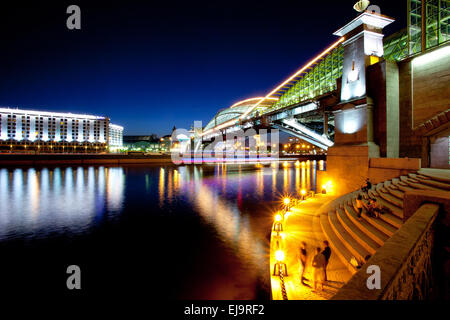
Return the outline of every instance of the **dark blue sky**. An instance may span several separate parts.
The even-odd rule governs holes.
[[[322,1],[287,0],[195,1],[131,1],[58,1],[57,5],[46,1],[3,5],[0,14],[0,38],[2,42],[0,53],[0,105],[5,106],[66,112],[77,112],[109,116],[112,122],[125,126],[125,134],[169,134],[174,124],[179,128],[189,128],[194,120],[202,120],[205,125],[219,109],[224,108],[242,99],[265,94],[337,39],[331,34],[357,15],[352,7],[356,0]],[[383,14],[397,18],[397,22],[386,30],[387,35],[406,26],[406,0],[378,0],[371,2],[380,6]],[[71,4],[80,5],[82,12],[82,28],[79,32],[66,29],[66,8]]]

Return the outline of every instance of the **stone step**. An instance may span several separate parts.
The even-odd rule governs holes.
[[[418,178],[428,180],[433,180],[431,178],[420,174],[421,173],[418,173],[416,174]]]
[[[380,197],[379,195],[380,194],[375,191],[371,190],[369,190],[369,194],[368,192],[370,198],[372,199],[376,199]]]
[[[384,187],[387,188],[391,188],[395,190],[398,190],[398,187],[391,182],[393,181],[388,180],[384,182]]]
[[[409,185],[409,178],[405,176],[400,176],[399,178],[401,182],[405,183],[408,187]]]
[[[407,184],[404,182],[399,179],[401,178],[394,178],[393,177],[392,182],[398,186],[402,186],[407,187]]]
[[[365,261],[365,257],[371,253],[366,249],[358,243],[358,241],[353,238],[345,229],[340,222],[337,216],[337,211],[331,211],[327,214],[332,228],[336,235],[357,260],[361,261]]]
[[[344,210],[338,209],[336,213],[340,223],[351,236],[364,248],[372,255],[373,255],[380,246],[380,245],[370,237],[362,230],[355,224],[349,218]]]
[[[384,187],[384,183],[380,183],[375,186],[375,190],[379,193],[380,191],[388,193],[386,192],[388,192]]]
[[[373,189],[369,190],[369,197],[372,193],[373,196],[378,197],[379,197],[379,195],[377,191],[376,191],[374,187]]]
[[[423,176],[428,177],[434,180],[435,181],[442,182],[448,184],[450,184],[450,178],[446,177],[442,175],[433,174],[433,173],[423,170],[419,170],[418,173],[419,174]]]
[[[400,179],[403,183],[407,184],[408,187],[417,190],[427,190],[426,186],[421,186],[419,182],[415,179],[409,178],[411,177],[401,176]]]
[[[396,186],[397,189],[394,189],[394,186],[392,183],[391,185],[389,185],[387,189],[391,195],[392,195],[400,200],[402,200],[401,201],[403,205],[404,192],[400,190]]]
[[[395,216],[400,217],[398,218],[403,219],[403,209],[399,208],[398,206],[394,205],[389,202],[385,201],[381,196],[378,196],[376,197],[372,195],[371,199],[375,199],[381,204],[385,207],[389,208]]]
[[[401,227],[403,223],[402,216],[403,216],[403,212],[402,211],[398,212],[393,211],[392,209],[394,206],[380,198],[378,198],[377,201],[378,202],[385,207],[389,208],[395,213],[393,214],[389,213],[385,213],[381,215],[380,215],[379,219],[383,220],[397,229]],[[363,201],[367,209],[367,202]],[[402,217],[397,216],[397,215],[398,213]],[[399,210],[397,207],[395,210]],[[375,219],[377,218],[372,218]]]
[[[379,192],[380,198],[399,208],[400,209],[404,208],[403,207],[403,201],[395,196],[394,196],[391,194],[383,192]]]
[[[325,236],[329,242],[330,246],[333,251],[339,258],[351,273],[354,274],[358,271],[350,262],[353,255],[346,247],[334,232],[332,228],[327,214],[320,214],[320,222],[323,232]]]
[[[420,182],[415,183],[417,182],[412,181],[412,179],[408,179],[410,180],[406,181],[410,187],[420,190],[425,190],[440,191],[444,191],[441,189],[437,188],[427,185],[423,184]]]
[[[412,175],[415,179],[419,181],[419,183],[425,185],[436,188],[441,190],[448,191],[450,190],[450,184],[445,183],[441,182],[435,181],[429,178],[423,179],[422,177],[421,179],[419,175],[413,175],[412,173]]]
[[[392,179],[392,184],[396,186],[397,186],[398,189],[404,192],[416,190],[408,186],[408,184],[400,181],[399,179],[394,179],[396,178]]]
[[[369,216],[368,216],[366,208],[363,208],[363,213],[362,215],[365,220],[376,228],[381,231],[385,234],[390,237],[398,230],[398,228],[382,219],[373,218]],[[356,201],[351,202],[356,213]],[[399,220],[394,220],[397,221]]]
[[[388,236],[364,219],[358,219],[357,214],[352,205],[346,203],[344,207],[345,208],[345,212],[347,216],[355,226],[356,226],[375,242],[378,246],[382,246],[388,238]]]
[[[408,173],[408,176],[411,181],[415,183],[416,183],[420,182],[416,179],[414,174],[410,173]]]

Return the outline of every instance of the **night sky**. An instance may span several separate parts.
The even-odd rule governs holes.
[[[112,122],[125,126],[125,134],[169,134],[173,126],[188,129],[195,120],[201,120],[205,126],[220,108],[225,108],[242,99],[264,95],[338,38],[331,34],[357,15],[352,7],[356,0],[327,1],[323,0],[303,1],[299,0],[183,1],[82,1],[74,0],[55,3],[44,1],[1,3],[0,18],[0,106],[101,115],[109,116]],[[398,20],[384,31],[388,35],[406,26],[406,0],[377,0],[371,2],[380,6],[383,14],[394,17]],[[74,3],[81,7],[81,30],[67,30],[66,25],[66,7]]]

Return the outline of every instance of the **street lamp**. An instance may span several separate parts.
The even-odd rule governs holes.
[[[301,191],[302,200],[304,200],[305,199],[306,191],[307,190],[303,189]]]
[[[277,222],[281,222],[282,220],[282,216],[280,214],[276,214],[275,217],[275,221]]]
[[[280,274],[282,271],[284,276],[288,276],[286,263],[283,262],[285,258],[285,253],[281,250],[277,250],[275,253],[275,258],[276,262],[274,268],[273,276],[281,275]]]

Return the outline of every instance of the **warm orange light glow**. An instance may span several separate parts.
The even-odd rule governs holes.
[[[288,162],[286,160],[283,164],[283,165],[285,168],[289,166]]]
[[[265,98],[263,97],[254,97],[256,98],[251,98],[241,101],[238,102],[232,105],[230,108],[233,108],[245,103],[257,100],[261,100]],[[278,98],[274,98],[273,97],[266,99],[269,100],[277,101],[280,99]]]
[[[275,255],[275,259],[280,262],[284,261],[285,257],[285,253],[283,251],[279,250],[277,251],[276,251]]]
[[[296,167],[299,167],[300,165],[300,163],[298,159],[295,164]]]
[[[305,71],[317,61],[326,55],[346,39],[342,37],[332,45],[325,50],[309,62],[303,67],[272,91],[263,99],[250,109],[245,112],[240,118],[240,119],[244,118],[249,114],[260,104],[265,100],[269,98],[275,93],[287,84],[293,80]]]
[[[326,183],[322,185],[322,190],[327,192],[328,193],[333,193],[333,185],[332,181],[330,181],[326,182]]]
[[[290,199],[289,198],[285,198],[284,200],[284,204],[287,205],[290,203]]]
[[[306,190],[304,189],[301,190],[301,195],[305,196],[304,195],[306,194]]]
[[[276,214],[278,215],[275,215],[275,220],[276,222],[280,222],[282,219],[281,215],[280,214]]]

